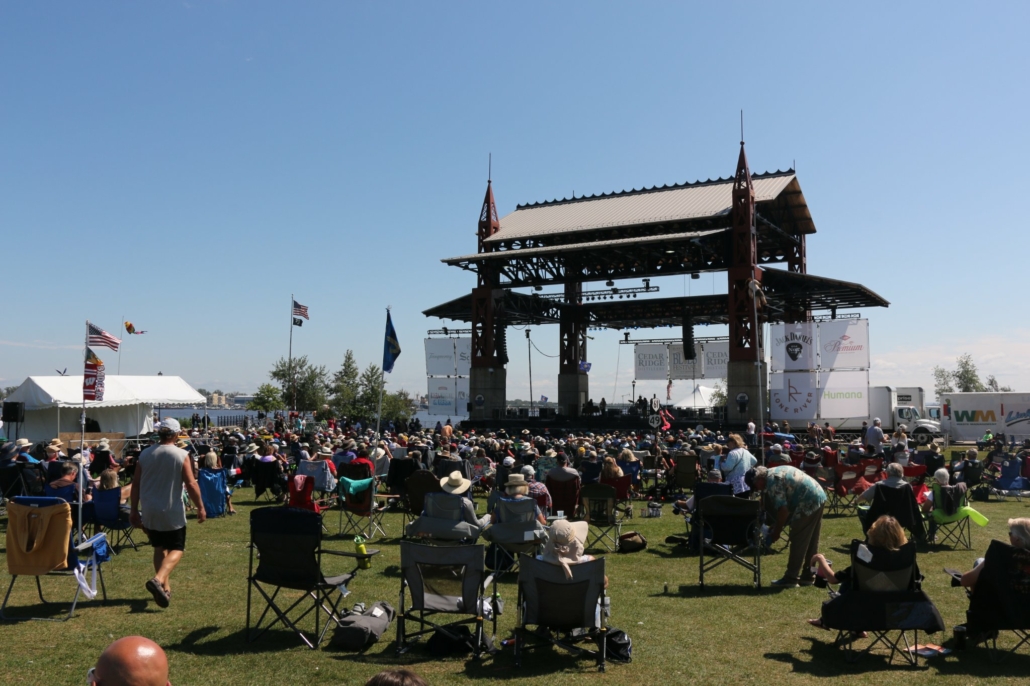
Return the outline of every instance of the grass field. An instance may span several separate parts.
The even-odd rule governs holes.
[[[80,605],[75,618],[65,623],[29,622],[1,625],[0,682],[7,684],[78,684],[106,644],[122,635],[141,634],[156,640],[169,654],[172,684],[362,684],[371,675],[389,666],[406,665],[437,685],[472,680],[510,680],[551,686],[602,681],[613,684],[755,682],[824,683],[829,677],[852,683],[879,683],[898,669],[910,683],[950,684],[1024,682],[1030,673],[1030,655],[1015,655],[1000,665],[991,664],[983,650],[932,659],[927,667],[913,671],[874,654],[851,666],[831,645],[831,633],[810,627],[805,620],[817,616],[826,591],[814,588],[753,591],[745,569],[725,564],[707,577],[705,592],[698,591],[698,558],[664,544],[666,535],[683,532],[682,519],[668,515],[659,519],[634,519],[623,530],[638,529],[649,541],[649,549],[635,554],[607,556],[613,626],[626,630],[633,638],[634,658],[632,664],[610,664],[606,674],[600,676],[591,662],[557,651],[539,653],[516,673],[509,648],[479,662],[468,659],[436,659],[420,645],[399,660],[394,653],[394,624],[380,642],[363,654],[307,650],[291,632],[270,633],[252,645],[243,641],[246,598],[248,519],[253,491],[237,491],[238,515],[197,524],[191,517],[187,555],[173,577],[174,602],[168,610],[157,609],[143,585],[152,575],[150,546],[126,550],[105,566],[110,601],[104,606],[95,601]],[[975,504],[991,520],[988,528],[973,527],[973,551],[921,552],[919,562],[926,579],[924,587],[939,608],[950,630],[928,639],[938,643],[951,638],[950,627],[963,621],[966,599],[960,589],[952,589],[942,567],[969,568],[993,538],[1006,539],[1006,518],[1030,515],[1030,502],[1009,501]],[[385,600],[397,605],[400,514],[390,513],[386,517],[389,539],[373,543],[383,551],[351,586],[349,602]],[[826,517],[822,532],[822,550],[840,566],[846,563],[846,544],[862,532],[855,517]],[[31,579],[21,579],[15,588],[13,604],[23,610],[40,610]],[[501,587],[508,611],[501,617],[500,638],[507,637],[515,621],[513,580]],[[763,557],[763,583],[781,576],[786,562],[785,553]],[[71,597],[71,579],[44,579],[49,596]],[[333,540],[330,546],[351,551],[351,541]],[[0,564],[3,592],[9,582],[5,564]],[[326,515],[330,531],[336,531],[336,512]],[[1012,637],[1003,635],[1002,642],[1012,645]]]

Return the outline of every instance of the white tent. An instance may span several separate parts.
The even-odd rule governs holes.
[[[98,421],[101,432],[124,433],[127,437],[153,431],[152,415],[154,407],[203,405],[206,399],[179,376],[106,376],[104,400],[100,402],[86,401],[86,418]],[[25,422],[19,429],[19,435],[34,441],[46,440],[64,432],[80,432],[79,418],[82,408],[83,376],[30,376],[5,400],[25,403]]]
[[[698,385],[695,385],[691,395],[676,403],[674,407],[678,409],[686,409],[690,408],[699,409],[712,407],[711,397],[716,388]]]

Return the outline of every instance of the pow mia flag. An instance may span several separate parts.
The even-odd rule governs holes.
[[[297,327],[302,327],[303,325],[303,320],[300,318],[295,317],[294,319],[293,317],[293,325]]]

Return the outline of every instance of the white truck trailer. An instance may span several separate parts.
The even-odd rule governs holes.
[[[951,441],[978,441],[989,430],[994,434],[1004,433],[1009,442],[1020,442],[1030,437],[1030,393],[1004,392],[962,393],[945,393],[941,398],[942,408],[942,429]]]

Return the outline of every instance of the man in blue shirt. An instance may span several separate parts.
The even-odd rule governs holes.
[[[32,464],[39,464],[41,461],[33,457],[30,453],[32,447],[32,443],[29,439],[21,438],[15,442],[16,449],[18,454],[16,459],[21,462]]]

